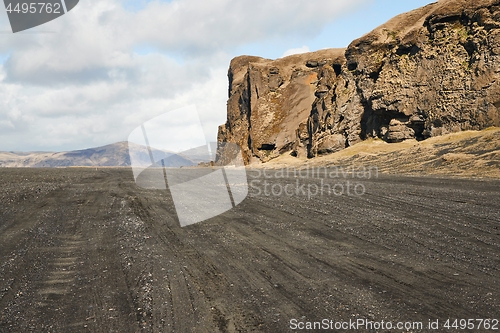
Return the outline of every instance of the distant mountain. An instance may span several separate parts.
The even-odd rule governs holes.
[[[145,147],[131,143],[125,142],[120,142],[96,148],[64,152],[0,152],[0,167],[49,167],[96,166],[131,166],[130,154],[132,155],[135,163],[139,162],[142,165],[151,165],[149,153]],[[153,149],[152,153],[156,160],[160,156],[164,157],[164,163],[167,167],[190,166],[198,164],[199,161],[191,159],[173,153]]]

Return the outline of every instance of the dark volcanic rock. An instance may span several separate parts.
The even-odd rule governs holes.
[[[311,112],[311,106],[315,99],[316,84],[320,69],[319,64],[330,65],[337,64],[341,65],[344,61],[344,49],[330,49],[307,54],[294,55],[273,61],[261,58],[244,56],[233,59],[228,72],[229,82],[229,98],[227,106],[228,119],[225,125],[219,127],[218,142],[235,142],[241,147],[246,163],[252,162],[253,157],[265,161],[277,156],[281,153],[294,150],[298,154],[306,154],[306,146],[308,138],[307,120]]]
[[[242,146],[248,164],[254,157],[264,162],[287,151],[297,156],[306,153],[311,157],[340,150],[372,136],[391,142],[398,142],[408,139],[421,139],[464,130],[478,130],[493,126],[500,126],[500,18],[500,1],[486,0],[474,1],[448,0],[438,2],[398,16],[354,42],[345,50],[325,50],[272,61],[253,57],[240,57],[232,61],[230,71],[230,95],[228,105],[228,122],[220,128],[219,142],[235,142]]]
[[[347,68],[344,72],[347,80],[354,82],[359,99],[358,109],[362,110],[360,138],[379,137],[392,143],[410,138],[421,139],[450,132],[473,129],[477,130],[500,125],[499,111],[500,87],[499,82],[500,60],[496,51],[500,45],[500,16],[499,1],[442,1],[399,16],[369,34],[353,42],[346,51]]]

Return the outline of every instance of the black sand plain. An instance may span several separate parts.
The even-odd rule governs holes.
[[[249,171],[249,181],[254,181],[248,197],[236,208],[204,222],[180,228],[172,200],[167,191],[142,189],[135,184],[130,168],[68,168],[64,169],[0,169],[0,332],[293,332],[290,321],[311,322],[327,319],[341,322],[360,318],[375,321],[422,321],[426,326],[429,320],[500,318],[500,181],[421,177],[380,176],[369,179],[351,179],[364,195],[319,195],[309,199],[303,194],[274,196],[258,193],[266,177]],[[297,177],[272,178],[275,188],[296,183]],[[320,184],[321,178],[309,178],[307,184]],[[394,330],[390,332],[432,331],[424,329]],[[359,331],[386,332],[382,328]]]

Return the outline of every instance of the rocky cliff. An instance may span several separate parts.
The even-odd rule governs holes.
[[[247,163],[254,157],[266,161],[288,151],[300,149],[304,142],[309,136],[307,126],[308,118],[311,112],[311,106],[314,102],[319,73],[321,68],[328,64],[336,64],[339,68],[345,63],[344,50],[333,49],[291,56],[273,61],[261,58],[244,56],[233,59],[228,72],[229,82],[228,119],[225,125],[219,128],[218,142],[235,142],[241,147]]]
[[[240,145],[247,163],[259,160],[265,162],[284,153],[313,157],[338,151],[368,138],[380,138],[388,142],[399,142],[409,139],[422,140],[447,133],[468,130],[477,130],[500,125],[500,0],[465,1],[461,0],[443,0],[411,12],[400,15],[350,44],[348,48],[325,50],[273,60],[245,56],[232,59],[229,70],[228,122],[219,128],[219,142],[233,142]]]

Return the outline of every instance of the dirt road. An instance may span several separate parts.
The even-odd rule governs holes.
[[[325,319],[341,321],[363,318],[375,321],[423,321],[427,326],[428,320],[500,318],[500,182],[421,178],[383,177],[359,180],[358,195],[318,195],[310,199],[298,192],[294,195],[265,196],[263,186],[264,176],[250,175],[249,179],[253,181],[249,197],[235,209],[202,223],[180,228],[171,199],[166,191],[142,189],[135,186],[130,169],[1,169],[0,174],[0,332],[291,332],[290,321],[311,322]],[[294,176],[272,180],[278,189],[297,180]],[[320,184],[321,179],[307,179],[308,184]]]

